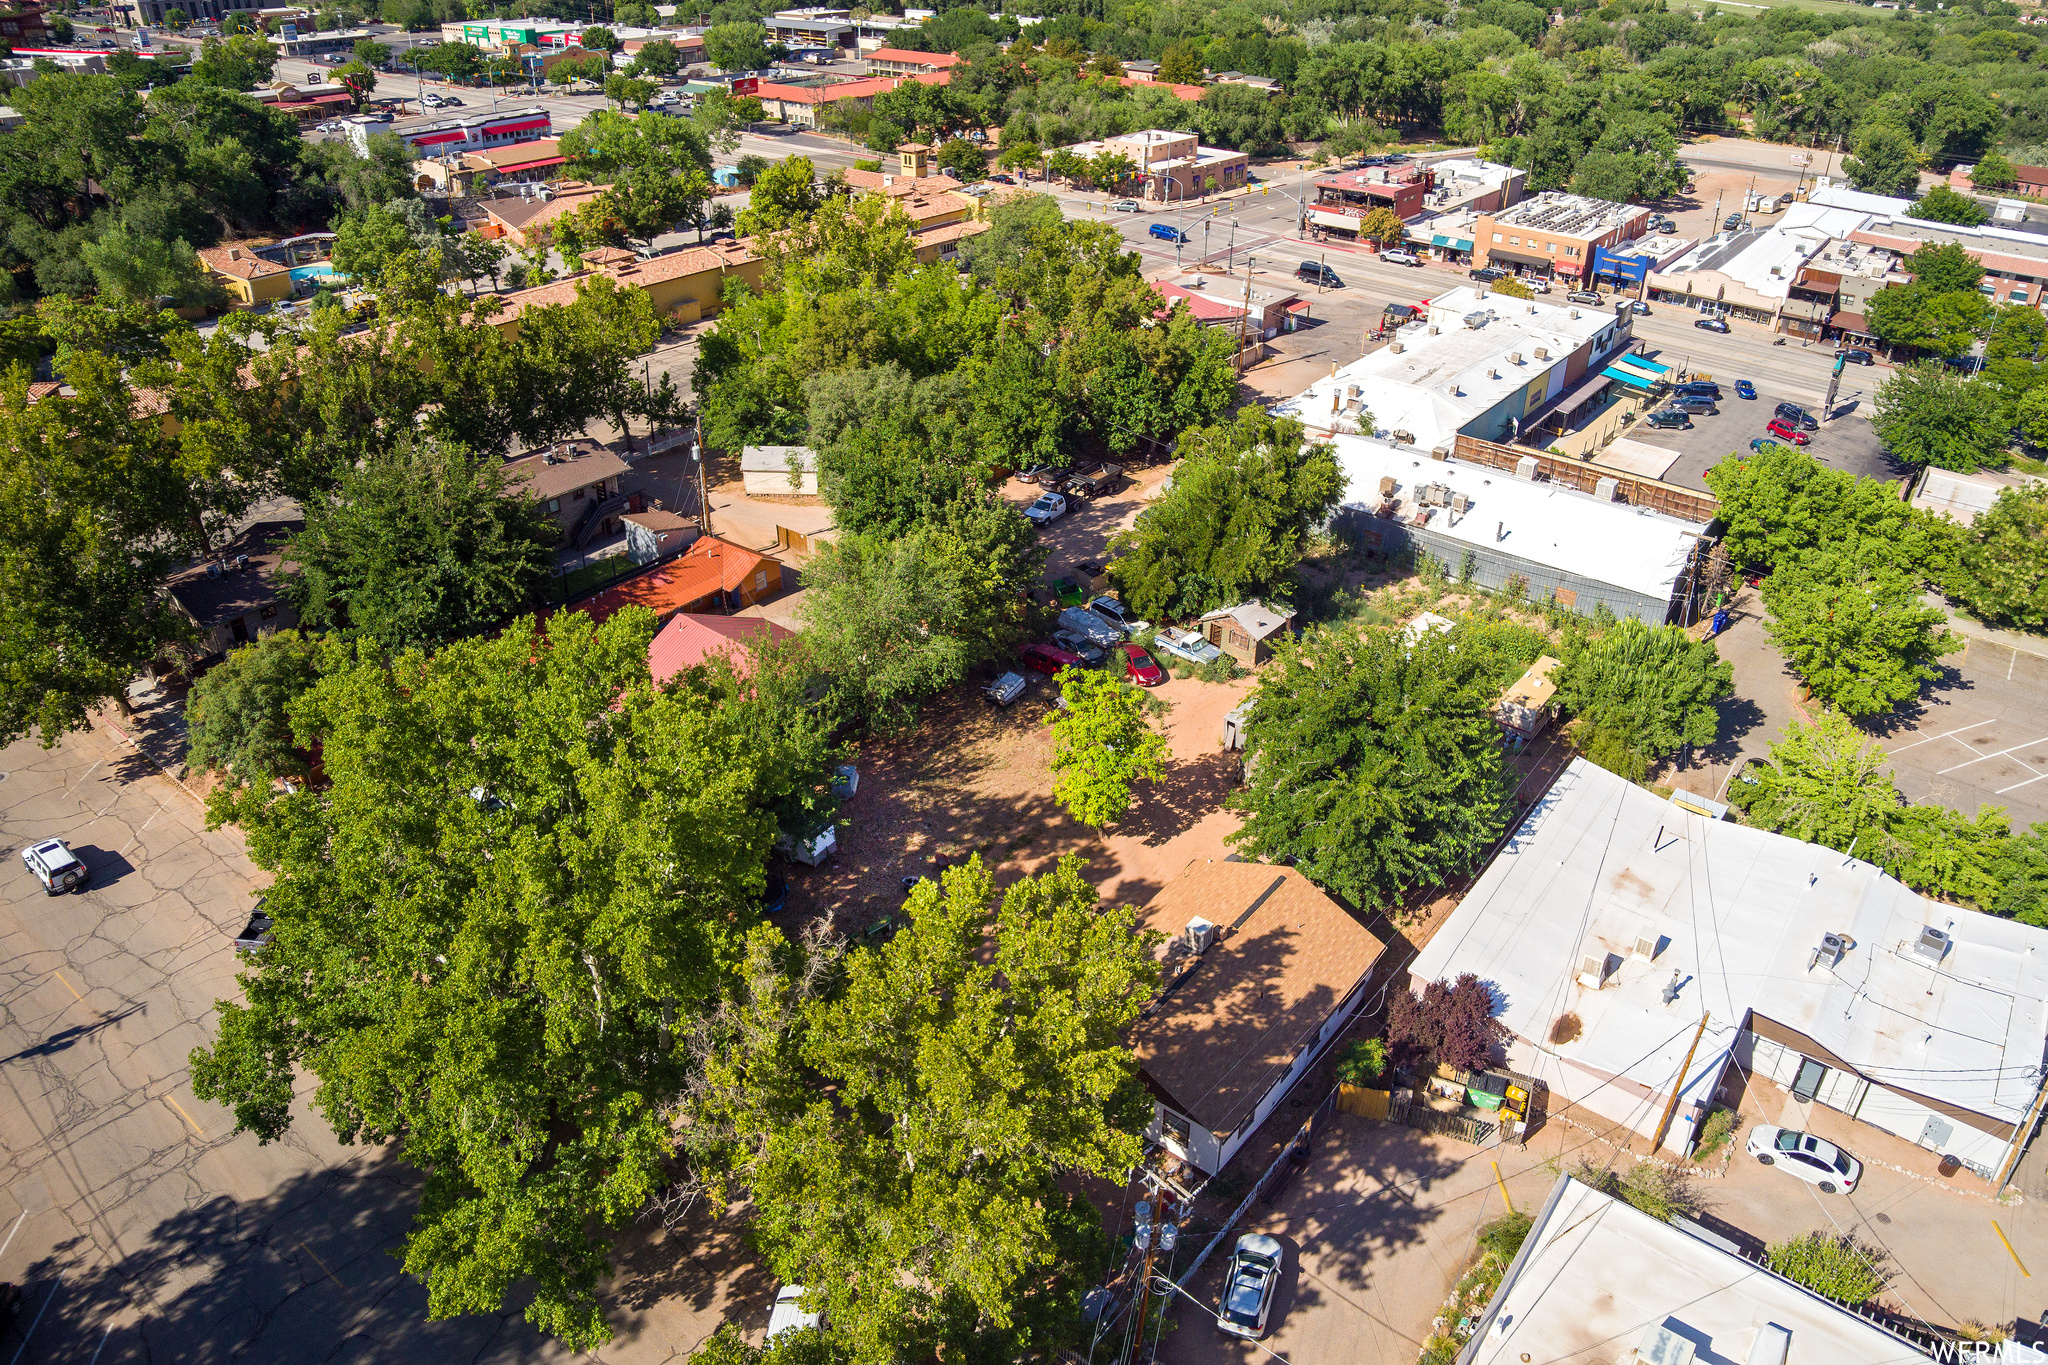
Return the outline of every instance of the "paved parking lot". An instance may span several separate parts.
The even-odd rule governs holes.
[[[1267,1365],[1276,1353],[1293,1365],[1412,1365],[1446,1296],[1473,1257],[1478,1228],[1504,1212],[1502,1185],[1519,1209],[1535,1209],[1561,1166],[1585,1159],[1623,1171],[1629,1160],[1581,1131],[1552,1122],[1527,1147],[1477,1147],[1395,1125],[1338,1114],[1319,1137],[1309,1165],[1269,1206],[1257,1203],[1241,1230],[1266,1232],[1282,1241],[1287,1257],[1263,1348],[1220,1335],[1205,1310],[1180,1299],[1177,1330],[1164,1335],[1158,1355],[1170,1365]],[[1777,1241],[1816,1229],[1848,1228],[1891,1249],[1902,1272],[1888,1298],[1908,1312],[1945,1324],[1972,1318],[1989,1323],[2040,1315],[2048,1290],[2022,1276],[1990,1224],[1995,1217],[2030,1267],[2048,1259],[2048,1205],[2031,1200],[2006,1206],[1872,1163],[1854,1196],[1821,1196],[1809,1186],[1737,1154],[1721,1175],[1698,1182],[1710,1217],[1757,1242]],[[1222,1269],[1206,1266],[1189,1291],[1211,1306],[1221,1289]],[[1745,1105],[1745,1127],[1762,1116]]]
[[[1766,426],[1779,402],[1794,401],[1818,413],[1810,399],[1774,390],[1767,380],[1715,368],[1706,369],[1723,388],[1719,415],[1694,414],[1691,430],[1658,430],[1639,423],[1627,433],[1632,440],[1680,452],[1679,458],[1663,476],[1668,482],[1705,489],[1705,472],[1731,453],[1746,453],[1751,439],[1768,436]],[[1852,371],[1845,379],[1838,398],[1835,418],[1816,433],[1806,451],[1825,466],[1872,478],[1899,478],[1906,469],[1885,454],[1867,419],[1870,386],[1856,382],[1862,375]],[[1733,380],[1748,377],[1757,385],[1758,399],[1744,400],[1734,396]],[[1685,358],[1673,348],[1651,353],[1661,363],[1678,366]]]
[[[212,1038],[213,1002],[236,992],[231,930],[241,926],[260,878],[231,831],[207,831],[197,802],[103,732],[70,736],[48,751],[27,740],[0,751],[0,1191],[0,1279],[23,1286],[24,1308],[0,1337],[5,1365],[111,1365],[150,1361],[374,1362],[546,1361],[570,1358],[522,1322],[516,1302],[503,1312],[427,1323],[425,1288],[404,1275],[396,1258],[418,1202],[418,1178],[385,1148],[341,1146],[300,1097],[291,1134],[269,1147],[231,1134],[231,1115],[194,1097],[187,1076],[188,1051]],[[641,1228],[627,1236],[607,1304],[620,1337],[601,1354],[606,1361],[668,1361],[688,1354],[729,1310],[743,1325],[761,1326],[774,1285],[745,1250],[731,1219],[667,1235]],[[65,837],[94,873],[87,892],[47,898],[12,852],[29,839]]]
[[[1972,637],[1963,653],[1944,659],[1946,678],[1879,732],[1900,789],[1910,801],[1939,803],[1970,814],[1985,804],[2007,807],[2015,830],[2048,819],[2048,679],[2048,658]]]

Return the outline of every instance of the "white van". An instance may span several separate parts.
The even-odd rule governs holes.
[[[1060,612],[1058,626],[1091,641],[1107,651],[1120,643],[1123,637],[1117,628],[1097,613],[1080,607],[1069,607]]]

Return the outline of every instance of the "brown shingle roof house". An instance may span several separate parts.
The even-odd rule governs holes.
[[[1293,868],[1246,862],[1196,860],[1156,895],[1144,911],[1143,926],[1168,935],[1163,990],[1128,1037],[1156,1105],[1150,1136],[1171,1152],[1211,1175],[1221,1170],[1354,1014],[1373,979],[1385,945]]]
[[[256,522],[220,547],[212,556],[173,575],[165,585],[170,598],[197,629],[204,659],[220,656],[241,645],[297,623],[296,613],[278,594],[284,539],[303,529],[304,521],[279,519]]]

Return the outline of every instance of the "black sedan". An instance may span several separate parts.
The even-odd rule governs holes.
[[[1867,366],[1873,366],[1875,362],[1874,356],[1870,351],[1861,349],[1850,349],[1839,353],[1846,363]]]
[[[1730,325],[1724,317],[1704,317],[1696,320],[1694,324],[1695,328],[1724,334],[1730,332]]]

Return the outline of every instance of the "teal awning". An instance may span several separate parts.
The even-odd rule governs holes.
[[[1469,239],[1454,239],[1438,233],[1431,238],[1432,245],[1439,247],[1448,247],[1452,249],[1468,251],[1473,249],[1474,243]]]
[[[1650,388],[1653,381],[1642,375],[1610,366],[1601,371],[1603,376],[1646,391]]]
[[[1624,357],[1623,363],[1661,375],[1670,372],[1670,367],[1657,363],[1639,355],[1632,354]]]
[[[1616,361],[1611,368],[1635,377],[1639,384],[1650,385],[1662,382],[1662,375],[1640,367],[1632,361]]]

